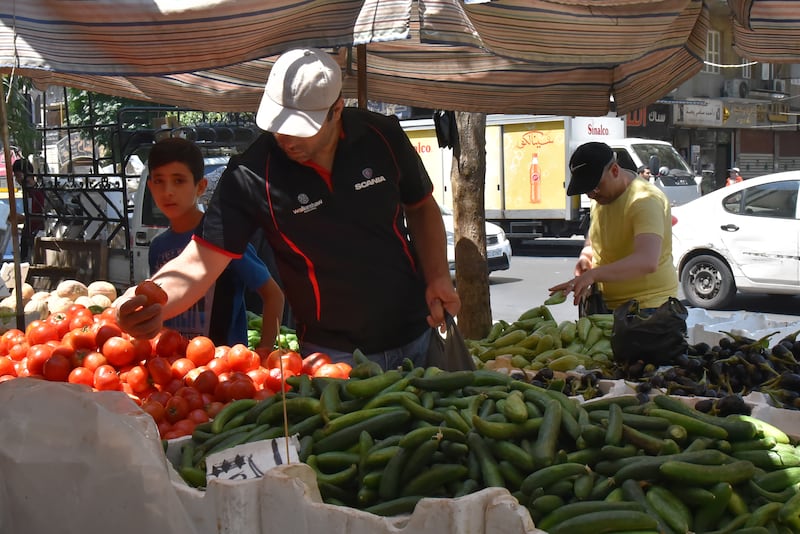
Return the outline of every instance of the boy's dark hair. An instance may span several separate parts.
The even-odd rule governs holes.
[[[150,176],[153,170],[169,163],[176,162],[184,163],[190,170],[196,184],[204,177],[204,160],[201,150],[192,142],[182,138],[171,138],[161,140],[154,144],[149,154],[147,163]]]
[[[34,172],[34,168],[31,162],[24,158],[19,158],[13,162],[12,169],[13,172],[23,172],[26,174],[31,174]]]

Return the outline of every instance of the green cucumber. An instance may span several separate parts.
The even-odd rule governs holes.
[[[461,443],[466,443],[466,436],[458,430],[453,428],[441,426],[431,426],[418,428],[409,432],[400,440],[399,445],[404,448],[416,448],[426,441],[434,440],[439,441],[444,439]]]
[[[528,495],[532,494],[536,488],[546,488],[557,481],[581,475],[591,471],[589,467],[583,464],[575,463],[563,463],[545,467],[533,472],[525,478],[520,488],[522,492]]]
[[[258,401],[251,399],[239,399],[230,402],[217,414],[213,420],[211,427],[211,433],[218,434],[222,432],[223,428],[228,421],[239,413],[249,410],[255,406]]]
[[[405,497],[415,495],[429,495],[437,489],[450,483],[462,480],[466,477],[468,470],[467,466],[456,464],[435,464],[413,478],[408,482],[402,491],[401,497]]]
[[[478,434],[474,432],[470,432],[467,436],[467,442],[470,448],[470,452],[476,456],[478,461],[483,482],[486,487],[504,487],[504,480],[498,466],[496,461],[483,438]]]
[[[344,386],[347,393],[353,397],[360,398],[369,398],[374,396],[386,388],[403,378],[403,374],[395,369],[386,371],[382,374],[365,378],[348,380]]]
[[[692,515],[687,505],[668,489],[657,485],[652,485],[645,495],[652,508],[656,511],[661,519],[675,531],[679,533],[684,533],[689,532],[692,520]]]
[[[391,431],[395,431],[410,419],[410,414],[404,410],[393,410],[388,413],[384,413],[362,420],[329,435],[314,443],[314,452],[318,454],[324,452],[345,449],[357,442],[362,431],[368,431],[372,436],[384,435]]]
[[[446,392],[456,390],[473,384],[475,380],[475,374],[471,371],[454,371],[452,372],[444,372],[428,377],[415,377],[410,380],[410,385],[423,390],[434,390],[442,392]]]
[[[537,429],[541,435],[541,428],[543,419],[530,419],[521,424],[501,422],[494,422],[486,420],[477,415],[473,415],[471,421],[474,428],[478,433],[485,437],[500,440],[518,439],[523,437],[536,435]]]
[[[738,460],[731,463],[719,465],[701,465],[681,461],[669,460],[659,466],[660,473],[669,480],[690,484],[703,485],[709,486],[721,482],[727,482],[731,484],[735,484],[749,480],[755,475],[756,469],[752,462],[744,460]]]
[[[601,511],[642,511],[641,506],[634,502],[625,501],[619,502],[595,501],[579,501],[565,504],[546,515],[536,526],[543,531],[549,532],[554,527],[573,517],[580,516],[589,513]]]
[[[608,532],[638,530],[655,530],[658,526],[657,521],[645,513],[631,510],[604,510],[575,516],[556,525],[549,530],[549,534],[596,534],[600,532]]]

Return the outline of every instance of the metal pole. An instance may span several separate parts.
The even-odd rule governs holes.
[[[367,103],[367,53],[365,44],[357,45],[357,87],[358,107],[362,109],[367,109]]]
[[[7,110],[5,92],[2,75],[0,75],[0,136],[2,140],[6,169],[6,178],[10,211],[8,222],[11,228],[14,263],[14,282],[16,301],[16,318],[17,328],[23,331],[25,330],[24,313],[24,307],[22,301],[22,285],[20,261],[19,238],[18,230],[13,168],[11,157]]]

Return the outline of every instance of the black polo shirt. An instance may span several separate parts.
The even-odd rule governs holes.
[[[313,343],[351,352],[357,348],[369,354],[402,346],[421,335],[428,326],[426,321],[425,282],[405,225],[403,205],[415,205],[430,196],[433,185],[419,157],[396,118],[347,107],[342,114],[343,136],[338,142],[329,186],[314,168],[290,160],[277,145],[271,133],[262,134],[240,157],[232,159],[220,180],[196,238],[233,255],[241,255],[257,226],[261,226],[274,253],[286,294],[295,316],[299,338]]]

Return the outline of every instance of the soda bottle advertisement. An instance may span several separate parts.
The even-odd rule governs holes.
[[[505,201],[505,208],[516,210],[564,210],[566,195],[564,186],[565,152],[565,137],[563,121],[544,121],[533,124],[527,123],[505,125],[503,134]]]
[[[530,166],[530,172],[531,190],[530,195],[531,199],[531,203],[537,204],[541,202],[541,175],[538,160],[538,153],[534,152]]]

